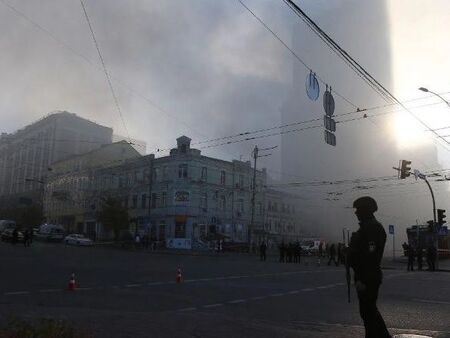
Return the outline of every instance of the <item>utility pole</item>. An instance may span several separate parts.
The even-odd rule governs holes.
[[[258,148],[256,145],[253,151],[253,153],[254,163],[252,185],[252,192],[251,207],[252,205],[251,213],[251,217],[250,226],[248,230],[248,240],[250,249],[251,249],[253,245],[252,240],[252,233],[254,225],[255,198],[256,188],[256,163],[258,156]]]
[[[253,154],[254,162],[252,186],[252,193],[251,204],[252,208],[251,213],[251,218],[250,225],[248,231],[248,241],[250,249],[251,249],[253,244],[252,241],[252,232],[254,229],[254,221],[255,207],[256,185],[256,172],[257,174],[256,166],[257,158],[262,157],[266,157],[272,155],[271,153],[263,155],[259,155],[259,151],[263,151],[270,150],[277,148],[279,146],[276,146],[268,148],[264,148],[260,149],[256,146],[254,147]]]

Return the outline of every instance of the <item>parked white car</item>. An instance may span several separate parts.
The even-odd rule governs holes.
[[[81,234],[71,234],[67,236],[66,236],[64,240],[65,243],[69,245],[88,246],[89,246],[93,245],[93,241],[90,239]]]

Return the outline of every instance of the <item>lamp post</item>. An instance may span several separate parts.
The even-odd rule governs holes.
[[[440,95],[439,94],[428,89],[424,87],[420,87],[419,90],[424,92],[428,92],[436,96],[446,103],[449,108],[450,106],[450,102],[446,100]]]

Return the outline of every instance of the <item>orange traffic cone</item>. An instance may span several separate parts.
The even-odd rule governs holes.
[[[176,283],[182,283],[183,280],[181,268],[178,268],[177,270],[176,279]]]
[[[72,273],[69,281],[68,290],[71,291],[75,291],[76,287],[75,275],[76,274]]]

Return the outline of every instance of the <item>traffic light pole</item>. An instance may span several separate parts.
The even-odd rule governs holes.
[[[425,176],[424,180],[428,186],[429,189],[432,197],[433,209],[433,218],[434,222],[433,226],[433,230],[435,238],[434,237],[435,247],[437,252],[436,263],[436,269],[439,269],[439,246],[437,228],[436,210],[434,194],[431,186]]]

